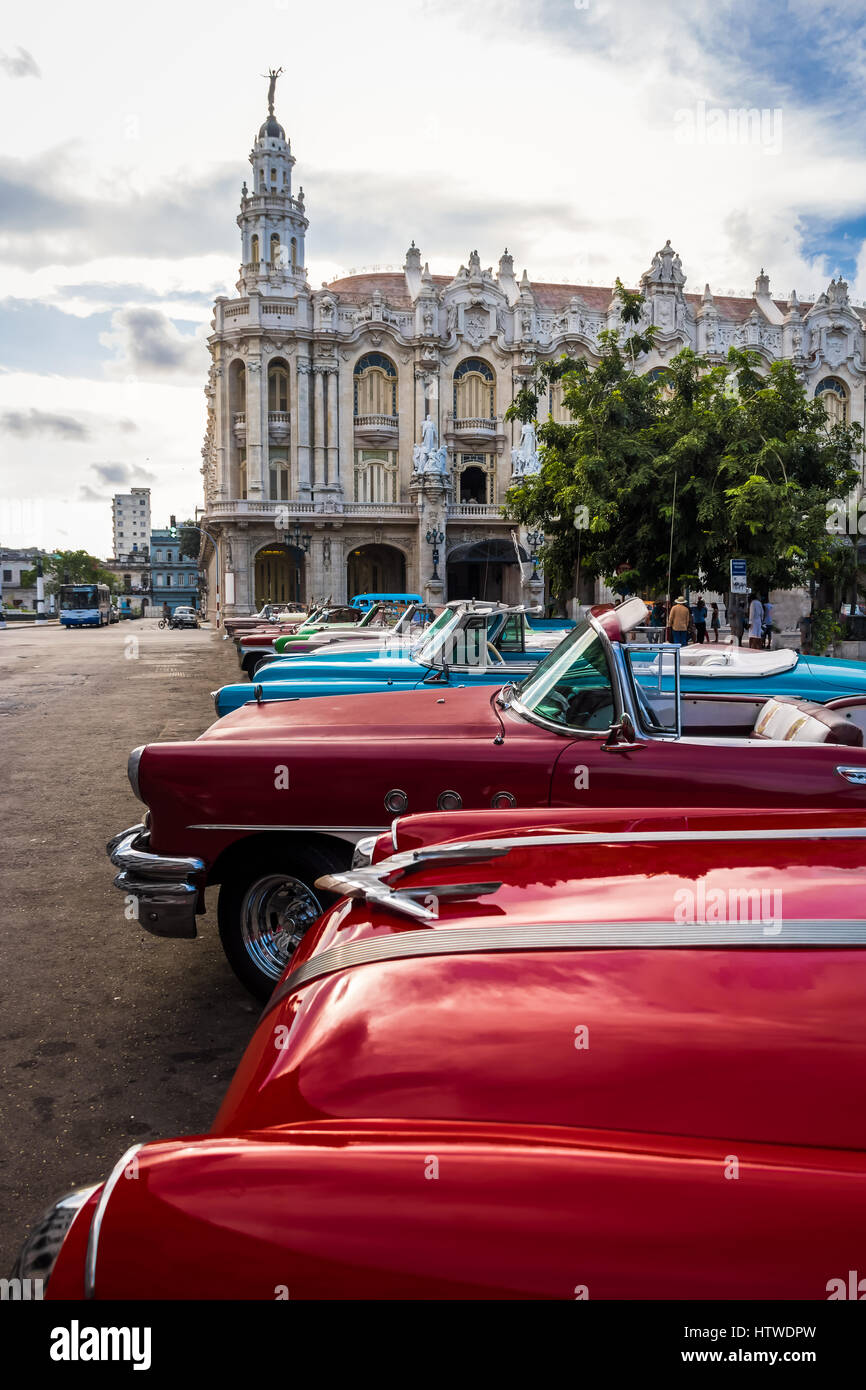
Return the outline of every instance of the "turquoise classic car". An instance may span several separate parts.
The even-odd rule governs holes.
[[[448,606],[409,650],[400,641],[390,642],[386,632],[382,642],[321,648],[314,655],[282,658],[259,669],[254,686],[246,683],[225,686],[214,694],[215,710],[220,717],[253,700],[280,700],[429,688],[433,685],[453,686],[496,685],[520,679],[564,637],[573,624],[563,619],[560,626],[533,627],[525,610],[499,605],[470,602]]]
[[[792,650],[753,650],[725,644],[693,644],[680,649],[679,681],[681,694],[686,704],[690,695],[713,693],[727,698],[728,709],[723,722],[736,722],[738,700],[755,695],[805,700],[833,708],[866,734],[866,663],[854,660],[804,655]],[[673,665],[654,645],[631,645],[629,652],[633,670],[640,684],[661,689],[674,695]],[[724,702],[716,702],[717,709],[724,714]],[[743,719],[747,722],[744,704]]]

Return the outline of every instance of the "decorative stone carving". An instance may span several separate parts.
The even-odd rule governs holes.
[[[473,305],[469,310],[465,311],[463,324],[464,336],[474,348],[478,348],[483,341],[489,336],[489,315],[487,309],[482,305]]]
[[[421,443],[413,446],[413,474],[418,475],[431,475],[448,476],[448,453],[446,445],[439,447],[437,427],[429,413],[423,422]]]
[[[522,427],[519,447],[512,449],[512,479],[535,475],[540,472],[541,464],[537,446],[537,437],[535,427],[532,422],[525,422]]]

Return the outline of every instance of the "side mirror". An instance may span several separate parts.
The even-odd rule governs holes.
[[[618,721],[611,726],[603,745],[606,748],[635,746],[636,742],[635,728],[632,719],[626,711]]]

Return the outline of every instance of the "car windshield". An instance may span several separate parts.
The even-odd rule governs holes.
[[[584,621],[567,636],[516,688],[516,700],[528,712],[570,729],[607,730],[616,720],[615,697],[603,640],[588,621]]]
[[[498,612],[468,612],[463,609],[448,608],[427,628],[423,637],[412,649],[411,655],[414,660],[433,667],[475,668],[486,665],[489,658],[488,647],[490,627],[499,627],[501,619]]]
[[[425,630],[423,634],[413,646],[411,652],[413,659],[430,665],[441,664],[434,655],[441,643],[441,633],[460,616],[453,608],[446,608]]]
[[[367,610],[358,625],[359,629],[364,627],[389,628],[393,627],[409,605],[392,602],[381,601],[373,604]]]

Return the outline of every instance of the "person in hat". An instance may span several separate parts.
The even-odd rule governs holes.
[[[685,596],[679,595],[670,610],[669,619],[669,625],[671,632],[671,641],[682,646],[687,645],[689,638],[689,626],[691,619],[691,614],[686,602]]]

